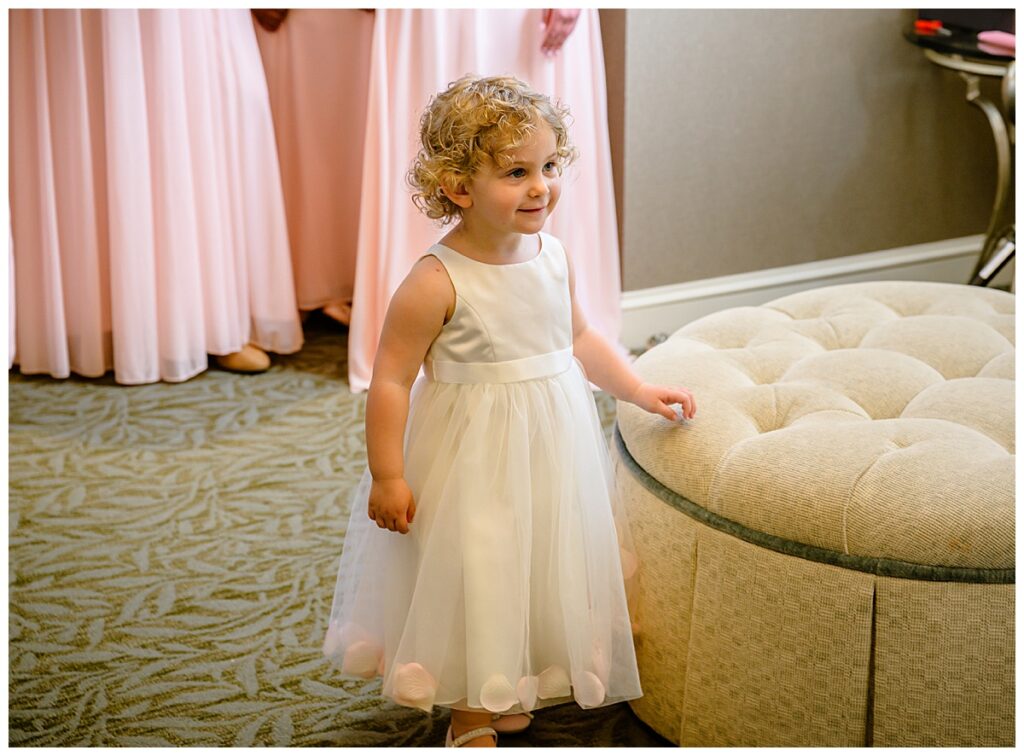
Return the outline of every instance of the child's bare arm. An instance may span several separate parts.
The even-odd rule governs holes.
[[[403,440],[408,411],[410,390],[429,347],[440,331],[454,303],[454,291],[446,272],[438,259],[427,256],[417,263],[395,293],[388,308],[376,357],[366,406],[366,433],[369,468],[374,481],[368,515],[382,527],[404,533],[415,507],[404,480]]]
[[[684,418],[691,419],[696,411],[696,403],[691,393],[684,388],[644,383],[625,360],[599,333],[589,326],[575,298],[575,281],[574,268],[567,252],[573,327],[573,345],[574,353],[586,370],[589,380],[618,399],[631,402],[647,411],[660,414],[675,421],[676,415],[669,405],[678,403],[682,406]]]

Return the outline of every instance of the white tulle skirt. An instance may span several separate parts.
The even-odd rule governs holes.
[[[511,383],[442,383],[421,377],[413,387],[406,441],[406,477],[418,506],[408,535],[382,530],[366,514],[371,477],[366,471],[354,495],[324,652],[346,674],[367,678],[383,676],[383,693],[399,704],[429,711],[435,705],[508,713],[533,710],[575,699],[585,709],[641,697],[626,595],[637,568],[623,512],[615,510],[609,460],[592,393],[575,360],[567,370],[550,377]]]

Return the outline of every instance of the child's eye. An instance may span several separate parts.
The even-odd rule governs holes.
[[[554,161],[550,161],[544,165],[544,172],[553,172],[557,169],[557,165]]]
[[[514,169],[507,174],[511,177],[520,178],[526,175],[526,170],[520,167]]]

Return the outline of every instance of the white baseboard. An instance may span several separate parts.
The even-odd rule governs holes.
[[[621,341],[629,350],[642,349],[653,334],[670,334],[687,323],[716,311],[739,306],[756,306],[780,297],[812,288],[863,281],[904,280],[964,283],[969,280],[984,240],[982,234],[937,242],[696,281],[624,292],[621,300],[623,321]],[[1013,282],[1014,262],[1010,261],[995,279],[994,285],[1004,286]]]

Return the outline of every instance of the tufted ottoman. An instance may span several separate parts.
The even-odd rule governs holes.
[[[691,323],[639,358],[635,368],[645,380],[686,385],[697,395],[698,417],[682,426],[620,403],[613,449],[616,483],[625,502],[640,565],[636,595],[637,651],[645,697],[630,703],[638,715],[661,734],[682,745],[815,745],[820,746],[1013,745],[1014,732],[1014,296],[1003,292],[946,284],[886,282],[845,285],[807,291],[765,304],[722,311]]]

